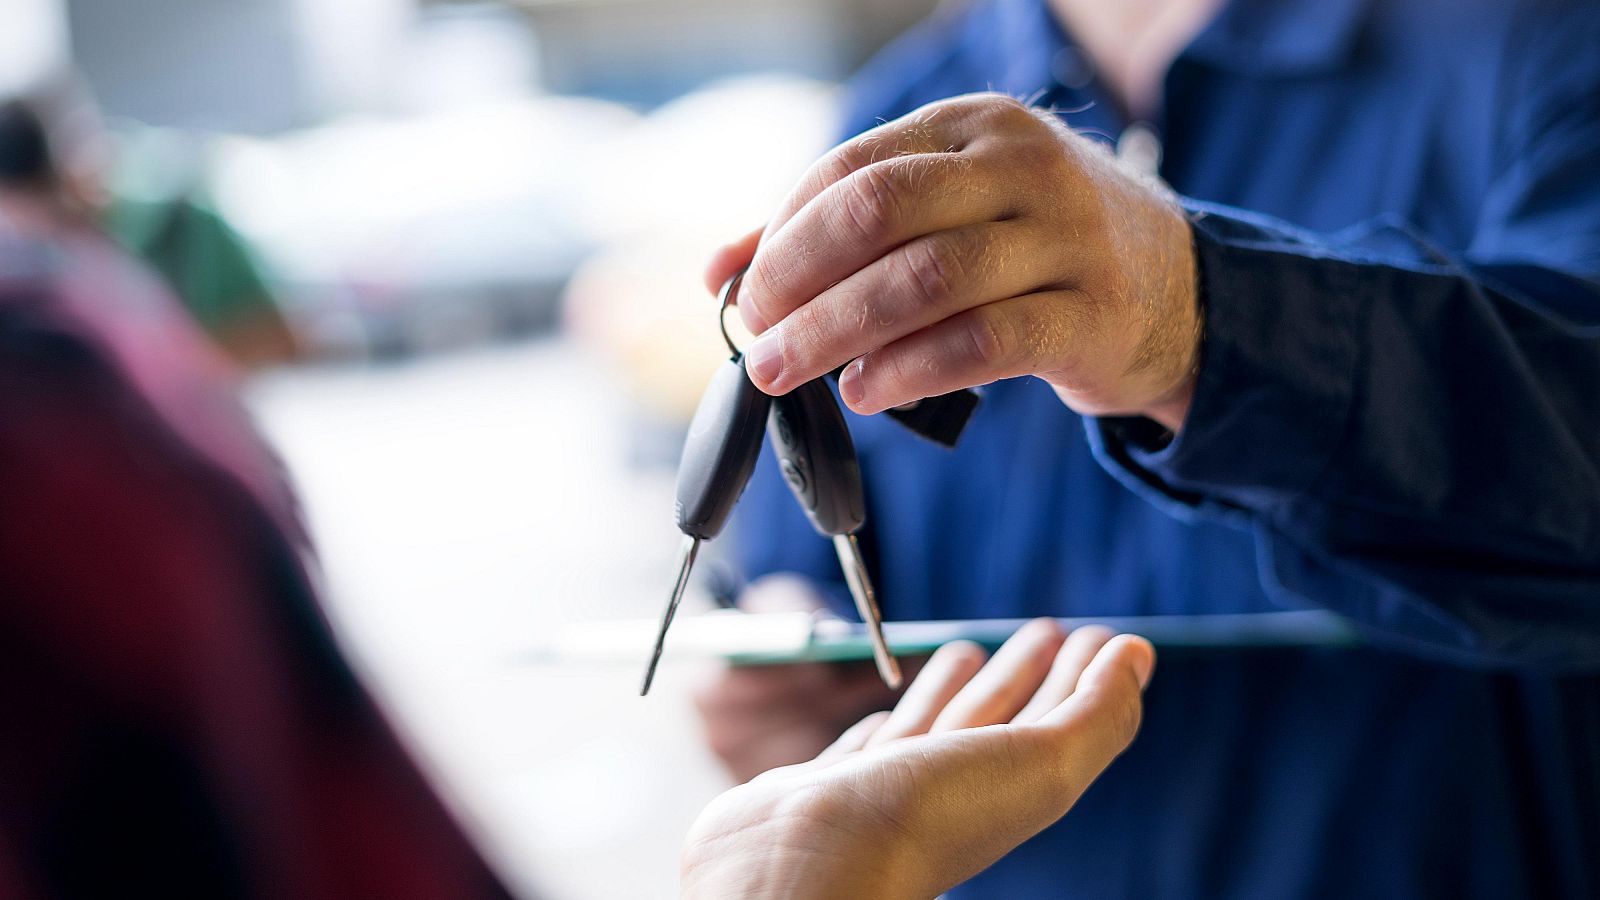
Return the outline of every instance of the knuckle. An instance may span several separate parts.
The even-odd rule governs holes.
[[[1029,121],[1033,117],[1029,107],[1015,98],[1004,94],[993,93],[977,95],[973,98],[981,117],[997,126],[1016,126]]]
[[[787,277],[787,266],[775,259],[772,253],[758,253],[752,262],[745,276],[743,302],[748,303],[752,311],[769,324],[773,323],[782,318],[775,304],[775,299],[783,294]]]
[[[860,165],[860,161],[870,157],[873,138],[867,134],[847,142],[813,164],[804,183],[804,197],[815,197],[831,186],[849,177]]]
[[[998,317],[980,308],[964,318],[961,336],[965,345],[966,356],[979,368],[992,368],[1004,362],[1010,347],[1010,342]]]
[[[893,158],[905,152],[908,143],[915,142],[922,126],[918,111],[864,133],[843,145],[837,153],[844,167],[834,180],[841,180],[855,171],[879,162]]]
[[[1057,133],[1071,133],[1065,121],[1055,109],[1030,105],[1024,105],[1023,110],[1027,115],[1031,125],[1036,126],[1040,129]]]
[[[981,110],[980,95],[967,94],[944,98],[930,103],[920,109],[926,119],[931,119],[937,116],[946,120],[961,123],[970,122]]]
[[[846,178],[857,168],[855,160],[870,157],[870,140],[859,138],[848,143],[826,158],[817,168],[817,175],[823,188]]]
[[[905,178],[920,202],[939,202],[958,195],[970,186],[972,161],[970,157],[954,151],[946,152],[932,152],[904,158],[897,161],[900,170],[898,174]]]
[[[948,237],[935,237],[908,245],[902,257],[905,268],[905,279],[915,300],[923,306],[942,307],[955,300],[960,292],[964,262],[959,241]]]
[[[933,360],[923,358],[918,354],[898,348],[888,348],[868,355],[862,376],[869,382],[868,394],[874,397],[887,398],[890,406],[927,395],[918,391],[918,386],[927,381],[936,364]]]
[[[902,188],[898,181],[889,175],[885,167],[875,165],[859,170],[845,182],[847,186],[841,197],[844,217],[859,239],[875,245],[891,236],[899,219]]]
[[[802,307],[796,314],[792,326],[786,326],[785,336],[786,340],[785,354],[789,365],[798,369],[807,369],[817,360],[825,358],[832,343],[832,336],[838,332],[825,311],[817,309],[819,303],[813,302]]]

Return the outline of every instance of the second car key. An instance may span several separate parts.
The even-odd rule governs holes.
[[[869,631],[879,675],[891,689],[899,688],[902,674],[884,636],[881,615],[855,533],[865,523],[865,503],[859,464],[848,428],[838,404],[825,381],[819,378],[805,383],[773,401],[767,428],[783,476],[816,530],[832,539],[859,615]]]

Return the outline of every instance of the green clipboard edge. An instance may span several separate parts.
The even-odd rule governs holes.
[[[1284,648],[1351,648],[1363,643],[1347,619],[1325,610],[1305,610],[1261,613],[1108,617],[1068,617],[1056,619],[1067,630],[1094,624],[1145,637],[1158,648],[1217,651]],[[885,634],[895,656],[924,656],[951,641],[970,640],[993,651],[1030,618],[885,623]],[[777,652],[727,653],[724,658],[732,665],[753,666],[808,662],[871,660],[872,647],[863,625],[836,619],[820,619],[814,624],[810,641],[802,648]]]

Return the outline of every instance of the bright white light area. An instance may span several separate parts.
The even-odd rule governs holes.
[[[670,585],[680,535],[673,526],[671,472],[629,467],[624,394],[594,361],[563,343],[547,342],[473,352],[387,368],[309,368],[276,372],[252,384],[249,405],[293,472],[326,571],[330,611],[347,648],[500,869],[526,892],[564,900],[675,897],[678,844],[695,814],[725,783],[696,734],[687,692],[696,673],[685,665],[665,665],[649,698],[636,696],[648,645],[641,645],[637,666],[552,666],[519,658],[566,621],[658,615]]]
[[[4,0],[0,5],[0,100],[9,94],[29,89],[43,77],[55,71],[64,63],[67,48],[65,10],[61,0]]]

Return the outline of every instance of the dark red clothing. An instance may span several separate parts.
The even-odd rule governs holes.
[[[258,442],[227,386],[229,374],[159,288],[108,243],[89,235],[31,244],[0,228],[0,777],[0,896],[179,896],[440,898],[503,896],[504,891],[419,774],[340,654],[316,600],[303,530],[276,461]]]

